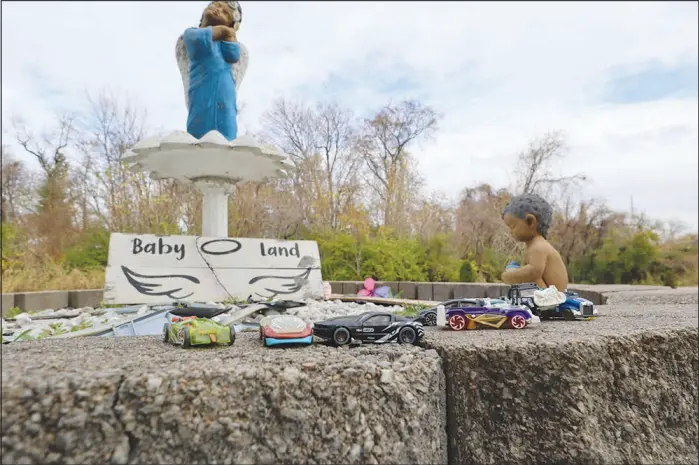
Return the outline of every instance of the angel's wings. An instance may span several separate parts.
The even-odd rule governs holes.
[[[189,61],[183,37],[181,34],[176,43],[176,57],[182,80],[184,89],[185,101],[187,108],[189,108],[188,94],[189,86]],[[244,44],[239,42],[240,50],[240,60],[232,66],[232,73],[236,87],[236,94],[239,90],[240,85],[244,77],[248,66],[249,58],[249,54],[248,50]]]
[[[200,280],[194,276],[184,275],[146,275],[135,272],[125,266],[120,266],[127,280],[139,293],[149,296],[166,296],[174,300],[184,299],[194,294],[192,283],[196,284],[200,284]],[[189,291],[186,295],[175,295],[175,294]]]
[[[277,275],[268,275],[258,276],[251,279],[248,284],[251,285],[261,281],[265,281],[260,287],[269,294],[265,295],[256,292],[257,295],[267,299],[276,297],[278,295],[284,295],[293,294],[299,291],[308,283],[308,279],[312,269],[310,267],[298,274],[289,276]]]

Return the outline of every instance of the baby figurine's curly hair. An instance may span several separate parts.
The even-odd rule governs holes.
[[[237,32],[242,21],[242,9],[238,1],[234,0],[225,1],[231,9],[233,13],[233,23],[229,26],[233,28]],[[204,18],[204,14],[200,21],[200,28]],[[209,5],[215,2],[216,0],[209,2]]]
[[[537,231],[546,239],[548,230],[552,222],[553,210],[550,204],[540,196],[536,194],[522,194],[511,199],[511,200],[502,212],[502,217],[508,214],[521,219],[525,219],[527,213],[534,215],[537,220]]]

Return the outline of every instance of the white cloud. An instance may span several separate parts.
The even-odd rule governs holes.
[[[251,63],[240,96],[246,105],[240,126],[257,130],[259,117],[277,95],[325,97],[328,92],[363,115],[392,98],[420,97],[446,116],[435,139],[416,149],[428,185],[453,195],[466,185],[482,181],[502,185],[508,182],[515,154],[531,139],[551,129],[564,130],[572,147],[563,169],[589,174],[588,194],[607,199],[613,207],[627,209],[633,196],[635,206],[653,217],[682,219],[697,230],[697,97],[620,105],[605,104],[600,100],[608,84],[619,75],[641,71],[649,62],[670,67],[697,63],[698,44],[697,3],[684,2],[573,2],[561,3],[433,2],[243,2],[244,18],[239,37],[251,51]],[[11,114],[19,111],[35,124],[47,124],[55,108],[75,106],[87,89],[93,93],[103,88],[128,93],[147,109],[152,126],[183,130],[186,119],[182,87],[174,57],[174,42],[183,29],[197,23],[206,2],[141,2],[14,2],[3,5],[2,80],[4,130]],[[380,81],[393,82],[402,77],[415,85],[388,89]],[[331,74],[347,81],[347,88],[332,88]],[[43,33],[28,35],[26,24]]]

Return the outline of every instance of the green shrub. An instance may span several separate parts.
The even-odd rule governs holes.
[[[459,282],[476,282],[478,278],[478,271],[475,262],[467,260],[462,262],[461,266],[459,270]]]
[[[78,269],[83,270],[93,268],[103,268],[107,266],[108,258],[108,252],[110,233],[106,229],[98,228],[94,228],[86,231],[83,235],[82,239],[75,245],[67,249],[64,255],[64,262],[68,269]]]

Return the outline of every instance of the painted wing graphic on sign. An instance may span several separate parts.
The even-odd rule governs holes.
[[[308,268],[299,274],[288,276],[271,275],[267,276],[259,276],[251,279],[248,284],[252,285],[263,280],[263,289],[270,295],[264,295],[259,292],[255,292],[255,294],[265,299],[272,299],[279,295],[293,294],[297,292],[308,283],[308,278],[311,272],[311,268]]]
[[[184,275],[145,275],[134,272],[125,266],[120,266],[128,282],[141,294],[151,296],[166,296],[174,300],[184,299],[194,294],[192,283],[199,284],[200,280],[194,276]],[[184,295],[175,295],[179,292],[186,292],[187,289],[192,291]]]

